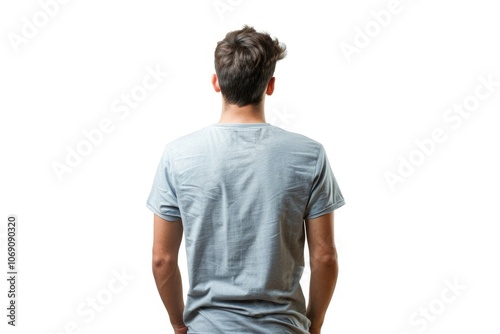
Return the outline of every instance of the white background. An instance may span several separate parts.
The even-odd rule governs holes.
[[[457,1],[401,0],[398,12],[381,28],[369,12],[385,10],[391,1],[220,1],[231,6],[218,13],[212,1],[126,1],[70,0],[44,22],[40,3],[34,0],[2,1],[0,8],[0,141],[1,149],[0,200],[2,269],[6,273],[6,224],[9,213],[19,215],[19,264],[18,327],[6,326],[7,282],[1,279],[2,333],[171,333],[168,318],[157,292],[151,271],[152,213],[144,207],[164,145],[175,138],[217,121],[220,115],[220,98],[210,87],[215,44],[228,32],[248,23],[277,37],[288,46],[288,56],[276,66],[276,93],[265,101],[270,123],[307,135],[323,143],[347,204],[336,212],[336,239],[341,269],[337,286],[324,326],[324,333],[360,334],[469,333],[499,333],[498,313],[500,312],[498,214],[500,162],[498,158],[500,87],[495,88],[459,125],[443,120],[448,109],[474,95],[482,77],[500,81],[499,12],[492,0]],[[82,132],[97,128],[102,119],[110,119],[114,126],[78,165],[58,180],[52,163],[65,163],[68,147],[75,149],[85,138]],[[150,67],[170,74],[122,120],[112,109],[112,103],[141,84]],[[399,157],[409,159],[412,154],[419,164],[391,189],[386,179],[387,172],[398,173]],[[417,152],[416,140],[428,139],[437,127],[447,136],[427,156]],[[43,27],[16,47],[12,36],[22,37],[25,18],[33,23],[33,15]],[[98,296],[106,303],[91,319],[88,301]],[[368,45],[360,45],[359,29],[371,28]],[[131,278],[124,285],[114,281],[114,273],[125,271]],[[348,58],[341,50],[342,42],[354,46],[361,46]],[[447,287],[447,281],[461,286],[455,293]],[[302,281],[306,295],[309,275],[307,270]],[[187,292],[186,266],[181,268]],[[109,293],[110,282],[121,291]],[[421,315],[428,308],[428,319]]]

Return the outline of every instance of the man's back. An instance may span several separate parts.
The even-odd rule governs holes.
[[[309,322],[307,318],[304,297],[299,283],[304,267],[304,220],[324,215],[343,205],[344,201],[331,170],[324,150],[321,144],[304,136],[286,131],[266,123],[217,123],[174,141],[166,146],[148,202],[148,207],[161,217],[171,221],[182,219],[188,262],[190,289],[188,293],[184,319],[190,333],[308,333]]]

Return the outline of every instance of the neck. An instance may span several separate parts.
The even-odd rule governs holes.
[[[265,119],[263,103],[256,106],[254,105],[249,105],[241,107],[234,104],[223,103],[223,106],[221,116],[219,123],[266,123]]]

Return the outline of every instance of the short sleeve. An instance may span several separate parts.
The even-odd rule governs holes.
[[[153,183],[147,202],[147,207],[157,215],[165,220],[174,221],[181,219],[174,182],[169,153],[167,147],[166,147],[163,154],[155,175]]]
[[[309,219],[318,217],[333,211],[345,204],[343,196],[332,171],[325,151],[323,146],[320,144],[317,160],[315,173],[308,201],[304,215],[304,219]]]

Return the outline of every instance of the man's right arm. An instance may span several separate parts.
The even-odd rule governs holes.
[[[314,218],[305,220],[307,239],[310,257],[311,275],[309,291],[309,300],[306,315],[311,322],[310,334],[320,334],[326,312],[334,291],[337,280],[338,272],[338,267],[337,254],[334,239],[334,231],[333,227],[334,217],[333,212]]]

